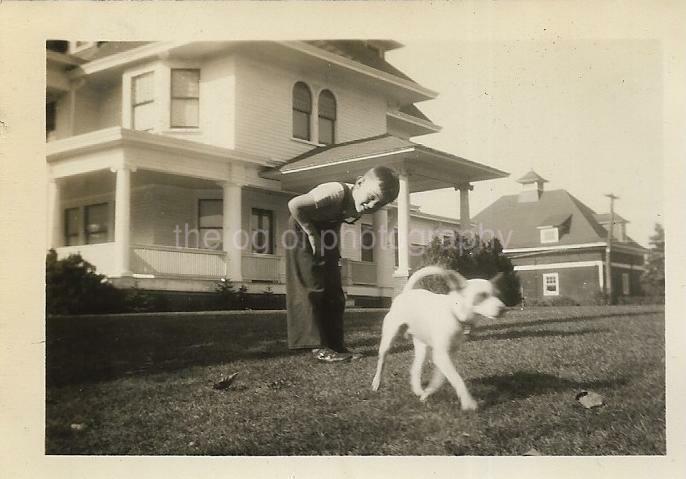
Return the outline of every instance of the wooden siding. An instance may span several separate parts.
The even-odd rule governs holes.
[[[131,269],[133,273],[167,276],[184,276],[222,278],[226,273],[226,261],[224,252],[201,250],[191,251],[179,248],[145,245],[136,245],[132,247],[131,262]]]
[[[352,88],[335,80],[316,76],[303,72],[276,67],[242,56],[238,58],[236,76],[236,149],[275,159],[286,160],[311,149],[315,146],[292,139],[292,113],[291,98],[293,85],[298,81],[304,81],[310,87],[315,98],[323,88],[333,92],[337,100],[338,114],[336,129],[336,141],[341,142],[386,133],[386,103],[382,95],[371,91],[361,91],[358,87]]]

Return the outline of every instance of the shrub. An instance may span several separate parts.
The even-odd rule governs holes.
[[[577,306],[581,304],[574,299],[566,296],[555,296],[557,297],[545,298],[537,298],[527,299],[526,304],[528,306],[542,306],[546,307],[555,306]]]
[[[113,286],[104,275],[97,274],[94,266],[86,261],[78,254],[71,255],[66,258],[59,260],[55,250],[51,248],[46,257],[46,313],[51,314],[89,314],[122,312],[124,308],[124,293]]]
[[[427,265],[438,264],[458,272],[468,279],[476,278],[491,279],[499,273],[503,274],[497,285],[500,292],[500,298],[508,306],[513,306],[521,303],[520,283],[510,260],[502,252],[502,247],[499,241],[495,238],[487,242],[480,241],[480,237],[462,236],[456,231],[454,241],[446,242],[436,237],[427,247],[422,258],[421,265]],[[423,285],[432,291],[441,292],[447,291],[447,286],[440,278],[426,278]]]
[[[215,291],[218,295],[220,308],[229,309],[235,309],[236,304],[237,300],[237,294],[234,286],[232,282],[228,277],[224,277],[219,280],[215,285]]]

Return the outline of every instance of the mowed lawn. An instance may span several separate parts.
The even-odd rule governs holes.
[[[47,346],[46,454],[228,455],[521,455],[533,448],[545,455],[665,455],[665,387],[664,308],[656,306],[543,308],[511,311],[501,320],[481,320],[471,337],[454,355],[457,367],[481,406],[478,412],[461,412],[455,392],[447,384],[426,403],[420,403],[410,390],[408,370],[412,357],[411,341],[400,337],[388,358],[384,387],[375,394],[371,389],[383,311],[347,312],[347,343],[365,356],[350,363],[326,364],[317,362],[307,353],[287,350],[284,313],[210,314],[95,318],[47,318]],[[605,398],[605,406],[586,410],[574,398],[582,389],[597,392]],[[234,372],[240,373],[227,390],[214,390],[213,383]]]

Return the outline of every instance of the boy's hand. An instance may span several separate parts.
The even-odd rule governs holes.
[[[314,234],[308,234],[308,238],[314,257],[322,257],[321,244],[321,239],[318,234],[312,233]]]

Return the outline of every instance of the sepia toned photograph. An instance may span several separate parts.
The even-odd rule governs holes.
[[[51,455],[348,456],[642,456],[665,455],[665,251],[660,117],[663,93],[660,44],[652,40],[561,40],[553,36],[539,40],[460,42],[372,38],[265,41],[103,41],[66,38],[46,40],[45,128],[47,181],[45,454]]]
[[[74,2],[0,2],[0,230],[5,248],[0,248],[0,365],[0,471],[12,478],[226,477],[257,479],[464,477],[514,478],[677,477],[684,464],[685,329],[683,320],[686,254],[682,247],[686,137],[683,8],[677,1],[641,2],[519,0],[515,2],[253,2]]]

